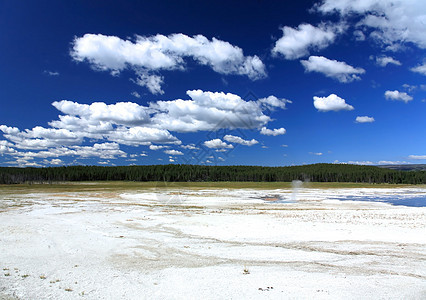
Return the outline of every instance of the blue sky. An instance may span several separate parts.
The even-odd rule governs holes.
[[[426,2],[418,0],[395,0],[253,1],[6,1],[0,1],[0,34],[1,38],[0,73],[0,166],[114,165],[185,163],[216,165],[254,165],[277,166],[324,162],[365,164],[426,163]]]

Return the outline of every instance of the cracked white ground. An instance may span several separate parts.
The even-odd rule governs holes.
[[[340,201],[335,198],[351,196],[385,198],[393,194],[405,197],[426,196],[426,188],[371,189],[301,189],[296,196],[290,189],[272,190],[232,189],[151,189],[136,191],[104,191],[61,193],[35,192],[14,194],[12,189],[0,193],[0,298],[11,299],[217,299],[323,299],[426,299],[426,207],[393,206],[386,203],[358,201]]]

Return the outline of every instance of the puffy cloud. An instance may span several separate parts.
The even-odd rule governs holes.
[[[300,24],[296,29],[286,26],[282,27],[283,35],[276,43],[272,51],[273,54],[282,54],[285,58],[290,60],[299,58],[304,56],[309,55],[310,50],[319,50],[325,48],[334,41],[338,33],[343,32],[346,26],[340,25],[334,25],[322,24],[317,27],[313,26],[310,24]]]
[[[358,24],[358,28],[369,28],[373,30],[369,36],[389,46],[389,49],[397,49],[399,44],[410,42],[421,48],[426,49],[426,37],[424,33],[426,13],[426,2],[415,0],[326,0],[316,7],[320,12],[327,13],[332,13],[336,12],[345,17],[357,14],[362,17]]]
[[[135,146],[142,145],[149,145],[152,143],[163,143],[180,144],[181,142],[168,131],[163,129],[144,127],[135,126],[130,128],[124,127],[120,127],[115,130],[107,135],[108,140],[116,142],[120,144]]]
[[[409,159],[418,160],[426,160],[426,155],[409,155],[408,157]]]
[[[226,141],[232,143],[236,143],[247,146],[251,146],[257,144],[258,142],[258,141],[254,139],[250,140],[245,140],[240,137],[231,135],[226,135],[222,138]]]
[[[230,74],[245,75],[254,80],[266,77],[265,66],[258,56],[244,56],[242,49],[227,42],[214,38],[210,40],[202,35],[197,35],[192,37],[182,34],[173,34],[166,36],[158,34],[154,36],[136,36],[135,41],[125,40],[115,36],[108,36],[100,34],[85,34],[84,36],[75,38],[71,52],[71,55],[75,61],[81,62],[85,61],[89,62],[93,69],[103,71],[110,71],[114,76],[126,69],[133,69],[138,76],[136,83],[146,87],[153,93],[162,94],[161,86],[164,77],[150,73],[165,70],[185,70],[185,58],[191,58],[199,64],[208,66],[220,74]]]
[[[163,152],[169,155],[182,155],[184,154],[180,151],[176,150],[166,150]]]
[[[337,80],[344,83],[351,82],[355,80],[360,80],[359,74],[365,73],[365,70],[361,68],[355,68],[343,62],[335,60],[331,60],[322,56],[311,56],[306,60],[301,60],[301,64],[304,66],[306,72],[317,72],[322,73],[326,76]]]
[[[397,90],[391,91],[387,90],[385,93],[385,98],[389,100],[403,101],[403,102],[407,103],[412,100],[413,100],[413,97],[404,92],[400,92]]]
[[[181,145],[180,147],[185,149],[194,150],[199,150],[199,148],[194,145],[196,144],[190,144],[188,145]]]
[[[267,129],[266,127],[262,127],[260,131],[260,134],[264,135],[273,136],[282,135],[286,133],[286,129],[285,128],[273,129]]]
[[[13,147],[14,145],[8,141],[4,140],[0,140],[0,145],[2,146],[9,147]]]
[[[56,101],[52,103],[53,106],[63,113],[72,116],[78,116],[90,121],[89,123],[96,123],[100,121],[107,121],[114,124],[121,125],[139,125],[147,123],[149,119],[149,112],[148,108],[132,102],[120,102],[108,105],[102,102],[95,102],[89,105],[85,104],[79,104],[79,103],[66,100]]]
[[[0,131],[3,131],[4,137],[13,142],[16,148],[25,149],[44,149],[49,147],[53,147],[61,145],[71,145],[78,144],[82,142],[82,138],[77,134],[66,129],[45,128],[37,126],[30,130],[21,131],[15,127],[10,127],[3,125],[0,126]]]
[[[1,141],[0,146],[0,154],[29,159],[39,159],[56,158],[64,156],[74,156],[82,158],[95,157],[107,159],[125,156],[127,154],[119,149],[119,145],[136,146],[148,146],[152,150],[170,148],[166,145],[179,145],[183,143],[171,133],[178,132],[217,131],[223,129],[257,129],[265,127],[262,132],[269,135],[285,134],[285,128],[272,130],[266,129],[265,125],[272,119],[265,113],[271,109],[282,108],[291,101],[271,96],[254,101],[246,101],[237,95],[229,93],[217,92],[206,92],[199,90],[191,90],[186,92],[190,99],[182,99],[152,102],[145,106],[130,102],[121,102],[113,104],[108,104],[101,102],[95,102],[91,104],[82,104],[68,100],[56,101],[51,104],[62,113],[58,119],[49,122],[50,128],[46,128],[39,126],[21,131],[19,128],[4,125],[0,125],[0,130],[7,141]],[[221,140],[206,141],[205,146],[214,148],[218,151],[234,148]],[[258,142],[253,139],[247,141],[239,137],[228,135],[225,139],[231,142],[250,146]],[[184,149],[196,150],[200,149],[193,144],[180,146]],[[166,150],[167,154],[179,155],[180,151],[174,150]],[[32,149],[33,151],[20,152],[16,149]],[[93,145],[80,146],[84,143]]]
[[[75,146],[71,147],[71,151],[75,151],[75,155],[85,158],[92,157],[98,157],[104,159],[114,159],[117,157],[125,157],[128,155],[124,151],[120,150],[119,144],[115,143],[96,143],[92,146]]]
[[[35,152],[30,151],[24,152],[17,152],[12,155],[19,157],[23,159],[28,160],[36,158],[55,158],[69,156],[76,156],[81,158],[85,158],[96,157],[107,159],[114,159],[118,157],[126,157],[127,155],[124,151],[120,150],[118,143],[96,143],[91,146],[77,146],[61,147],[51,148],[47,150]]]
[[[75,131],[83,131],[94,134],[90,137],[111,136],[109,132],[117,130],[112,126],[144,125],[139,127],[155,128],[163,130],[179,132],[211,131],[225,128],[230,129],[240,128],[245,129],[251,129],[258,128],[268,123],[271,119],[263,111],[270,108],[284,108],[286,104],[292,101],[271,96],[254,101],[245,101],[238,95],[220,92],[207,92],[199,90],[190,90],[186,92],[191,99],[187,100],[180,99],[167,101],[150,102],[149,106],[142,106],[135,103],[125,102],[109,105],[99,102],[88,105],[65,100],[52,103],[56,108],[67,115],[59,116],[60,120],[50,122],[51,127],[64,128]],[[83,123],[84,127],[78,128]]]
[[[420,65],[416,67],[414,67],[410,69],[411,71],[419,73],[423,75],[426,75],[426,63],[422,64],[424,65]]]
[[[13,146],[13,144],[7,141],[1,140],[0,141],[0,155],[7,154],[17,153],[16,152],[16,150],[12,148]]]
[[[171,131],[182,132],[189,132],[219,130],[223,128],[234,129],[238,128],[251,129],[257,128],[268,123],[271,119],[262,112],[264,108],[259,102],[253,101],[246,101],[237,95],[229,93],[217,92],[206,92],[199,90],[186,91],[191,100],[185,100],[159,101],[150,105],[150,108],[156,111],[151,120],[154,125]]]
[[[400,66],[401,64],[401,62],[391,57],[385,56],[377,56],[375,60],[376,60],[376,64],[382,67],[386,67],[388,64],[392,64]]]
[[[4,134],[15,135],[20,133],[20,130],[16,127],[11,127],[4,125],[0,125],[0,132],[1,130]]]
[[[14,160],[12,161],[5,162],[5,164],[16,165],[14,166],[23,167],[40,167],[44,166],[38,163],[33,161],[29,161],[29,159],[23,158],[17,157],[19,158],[14,158]]]
[[[191,90],[187,91],[190,100],[179,99],[175,100],[151,102],[148,107],[130,102],[122,102],[108,105],[101,102],[96,102],[89,105],[65,100],[52,102],[56,108],[66,115],[62,115],[56,120],[49,123],[52,127],[65,129],[80,133],[91,138],[99,139],[108,135],[109,131],[115,131],[114,126],[133,126],[152,127],[169,131],[184,132],[209,131],[225,128],[232,129],[240,128],[249,129],[259,128],[271,121],[270,117],[264,114],[265,110],[276,108],[285,108],[286,103],[291,103],[291,101],[271,96],[254,101],[245,101],[238,95],[220,92],[207,92],[199,90]]]
[[[292,103],[292,101],[285,99],[280,99],[272,95],[265,98],[262,98],[258,99],[258,102],[262,104],[264,106],[271,109],[278,108],[285,109],[287,103]]]
[[[371,123],[375,121],[376,120],[372,117],[364,116],[357,116],[355,121],[357,122],[355,123]]]
[[[228,144],[224,142],[220,139],[211,139],[213,140],[206,141],[205,140],[204,145],[209,148],[218,149],[222,149],[226,148],[230,149],[234,148],[233,145],[229,144]]]
[[[314,152],[316,153],[312,152],[309,152],[309,154],[317,156],[321,156],[324,154],[320,152]]]
[[[134,82],[140,86],[145,87],[153,94],[164,94],[164,92],[161,87],[161,86],[164,82],[164,77],[162,76],[154,75],[150,74],[140,73],[137,78]]]
[[[44,160],[43,163],[47,165],[62,165],[65,163],[60,159],[51,159],[53,160],[48,161],[50,160]]]
[[[151,145],[150,144],[149,149],[154,151],[165,148],[169,148],[169,146],[161,145]]]
[[[330,94],[329,96],[325,97],[319,97],[315,96],[313,97],[314,101],[314,107],[319,111],[327,112],[328,111],[352,110],[354,109],[354,107],[346,103],[345,100],[334,94]]]

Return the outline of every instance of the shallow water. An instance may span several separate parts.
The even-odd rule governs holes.
[[[331,199],[342,201],[358,201],[377,202],[388,203],[394,205],[400,206],[417,207],[426,207],[426,196],[406,197],[402,196],[388,195],[390,196],[383,196],[378,198],[373,196],[352,196],[334,197]]]

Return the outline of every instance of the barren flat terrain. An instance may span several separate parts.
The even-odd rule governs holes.
[[[426,299],[426,207],[421,207],[426,195],[426,187],[363,186],[311,185],[291,188],[291,184],[250,184],[230,183],[222,185],[156,184],[145,185],[136,183],[84,183],[56,185],[0,186],[0,298],[13,299],[284,299]]]

